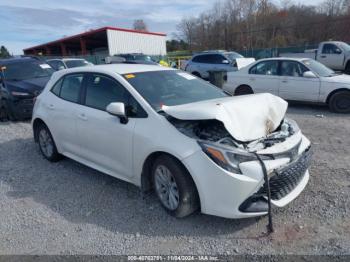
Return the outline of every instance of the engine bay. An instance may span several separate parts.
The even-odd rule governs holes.
[[[229,146],[245,150],[249,152],[255,152],[272,146],[276,144],[285,141],[289,137],[296,133],[296,126],[292,120],[286,119],[282,120],[281,124],[279,125],[277,129],[272,132],[265,137],[256,140],[245,142],[239,141],[234,138],[226,129],[223,123],[217,120],[183,120],[177,119],[168,115],[167,117],[168,121],[174,125],[180,132],[189,137],[198,140],[203,141],[207,141],[225,146]]]

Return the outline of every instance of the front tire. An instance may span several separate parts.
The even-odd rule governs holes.
[[[199,209],[199,199],[195,184],[194,183],[187,170],[175,159],[169,156],[164,155],[157,158],[153,165],[152,172],[152,176],[154,189],[162,205],[170,215],[179,218],[186,217]]]
[[[56,162],[58,161],[62,158],[60,154],[58,153],[56,145],[52,136],[49,130],[46,125],[42,124],[38,127],[37,131],[39,148],[42,154],[45,158],[51,162]]]
[[[332,95],[329,100],[329,107],[332,112],[341,113],[350,113],[350,91],[339,91]]]

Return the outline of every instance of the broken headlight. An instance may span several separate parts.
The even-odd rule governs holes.
[[[219,146],[211,143],[198,142],[202,149],[208,156],[210,158],[218,165],[224,169],[230,172],[238,174],[242,174],[238,164],[245,162],[257,160],[255,155],[242,150],[231,148],[227,148],[223,146]]]

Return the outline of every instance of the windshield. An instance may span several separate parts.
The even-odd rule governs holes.
[[[15,80],[17,81],[43,77],[47,77],[51,76],[54,71],[48,64],[41,63],[38,61],[34,60],[30,60],[28,61],[23,61],[13,62],[5,65],[6,69],[4,71],[4,75],[5,79],[10,80]]]
[[[338,43],[341,48],[346,52],[350,52],[350,45],[347,45],[349,44],[342,42],[340,42]]]
[[[69,68],[80,67],[84,66],[88,66],[90,64],[85,60],[66,60],[64,61],[67,67]]]
[[[233,61],[238,58],[243,58],[243,56],[238,53],[234,52],[228,52],[224,54],[226,55],[225,56],[229,58],[230,61]]]
[[[319,76],[322,77],[329,77],[337,74],[335,72],[324,65],[314,60],[305,60],[303,61],[302,61],[304,65],[306,65],[308,68]]]
[[[165,70],[163,71],[157,71],[137,73],[127,74],[123,76],[156,111],[160,111],[163,105],[172,106],[179,105],[201,101],[225,97],[229,96],[218,88],[210,84],[187,73],[177,70]]]

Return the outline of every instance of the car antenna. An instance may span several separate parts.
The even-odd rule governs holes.
[[[267,193],[268,201],[268,216],[267,235],[268,235],[274,232],[273,226],[272,215],[271,196],[270,185],[267,170],[265,165],[258,153],[254,153],[258,160],[262,168],[262,169],[264,176],[265,184]]]

